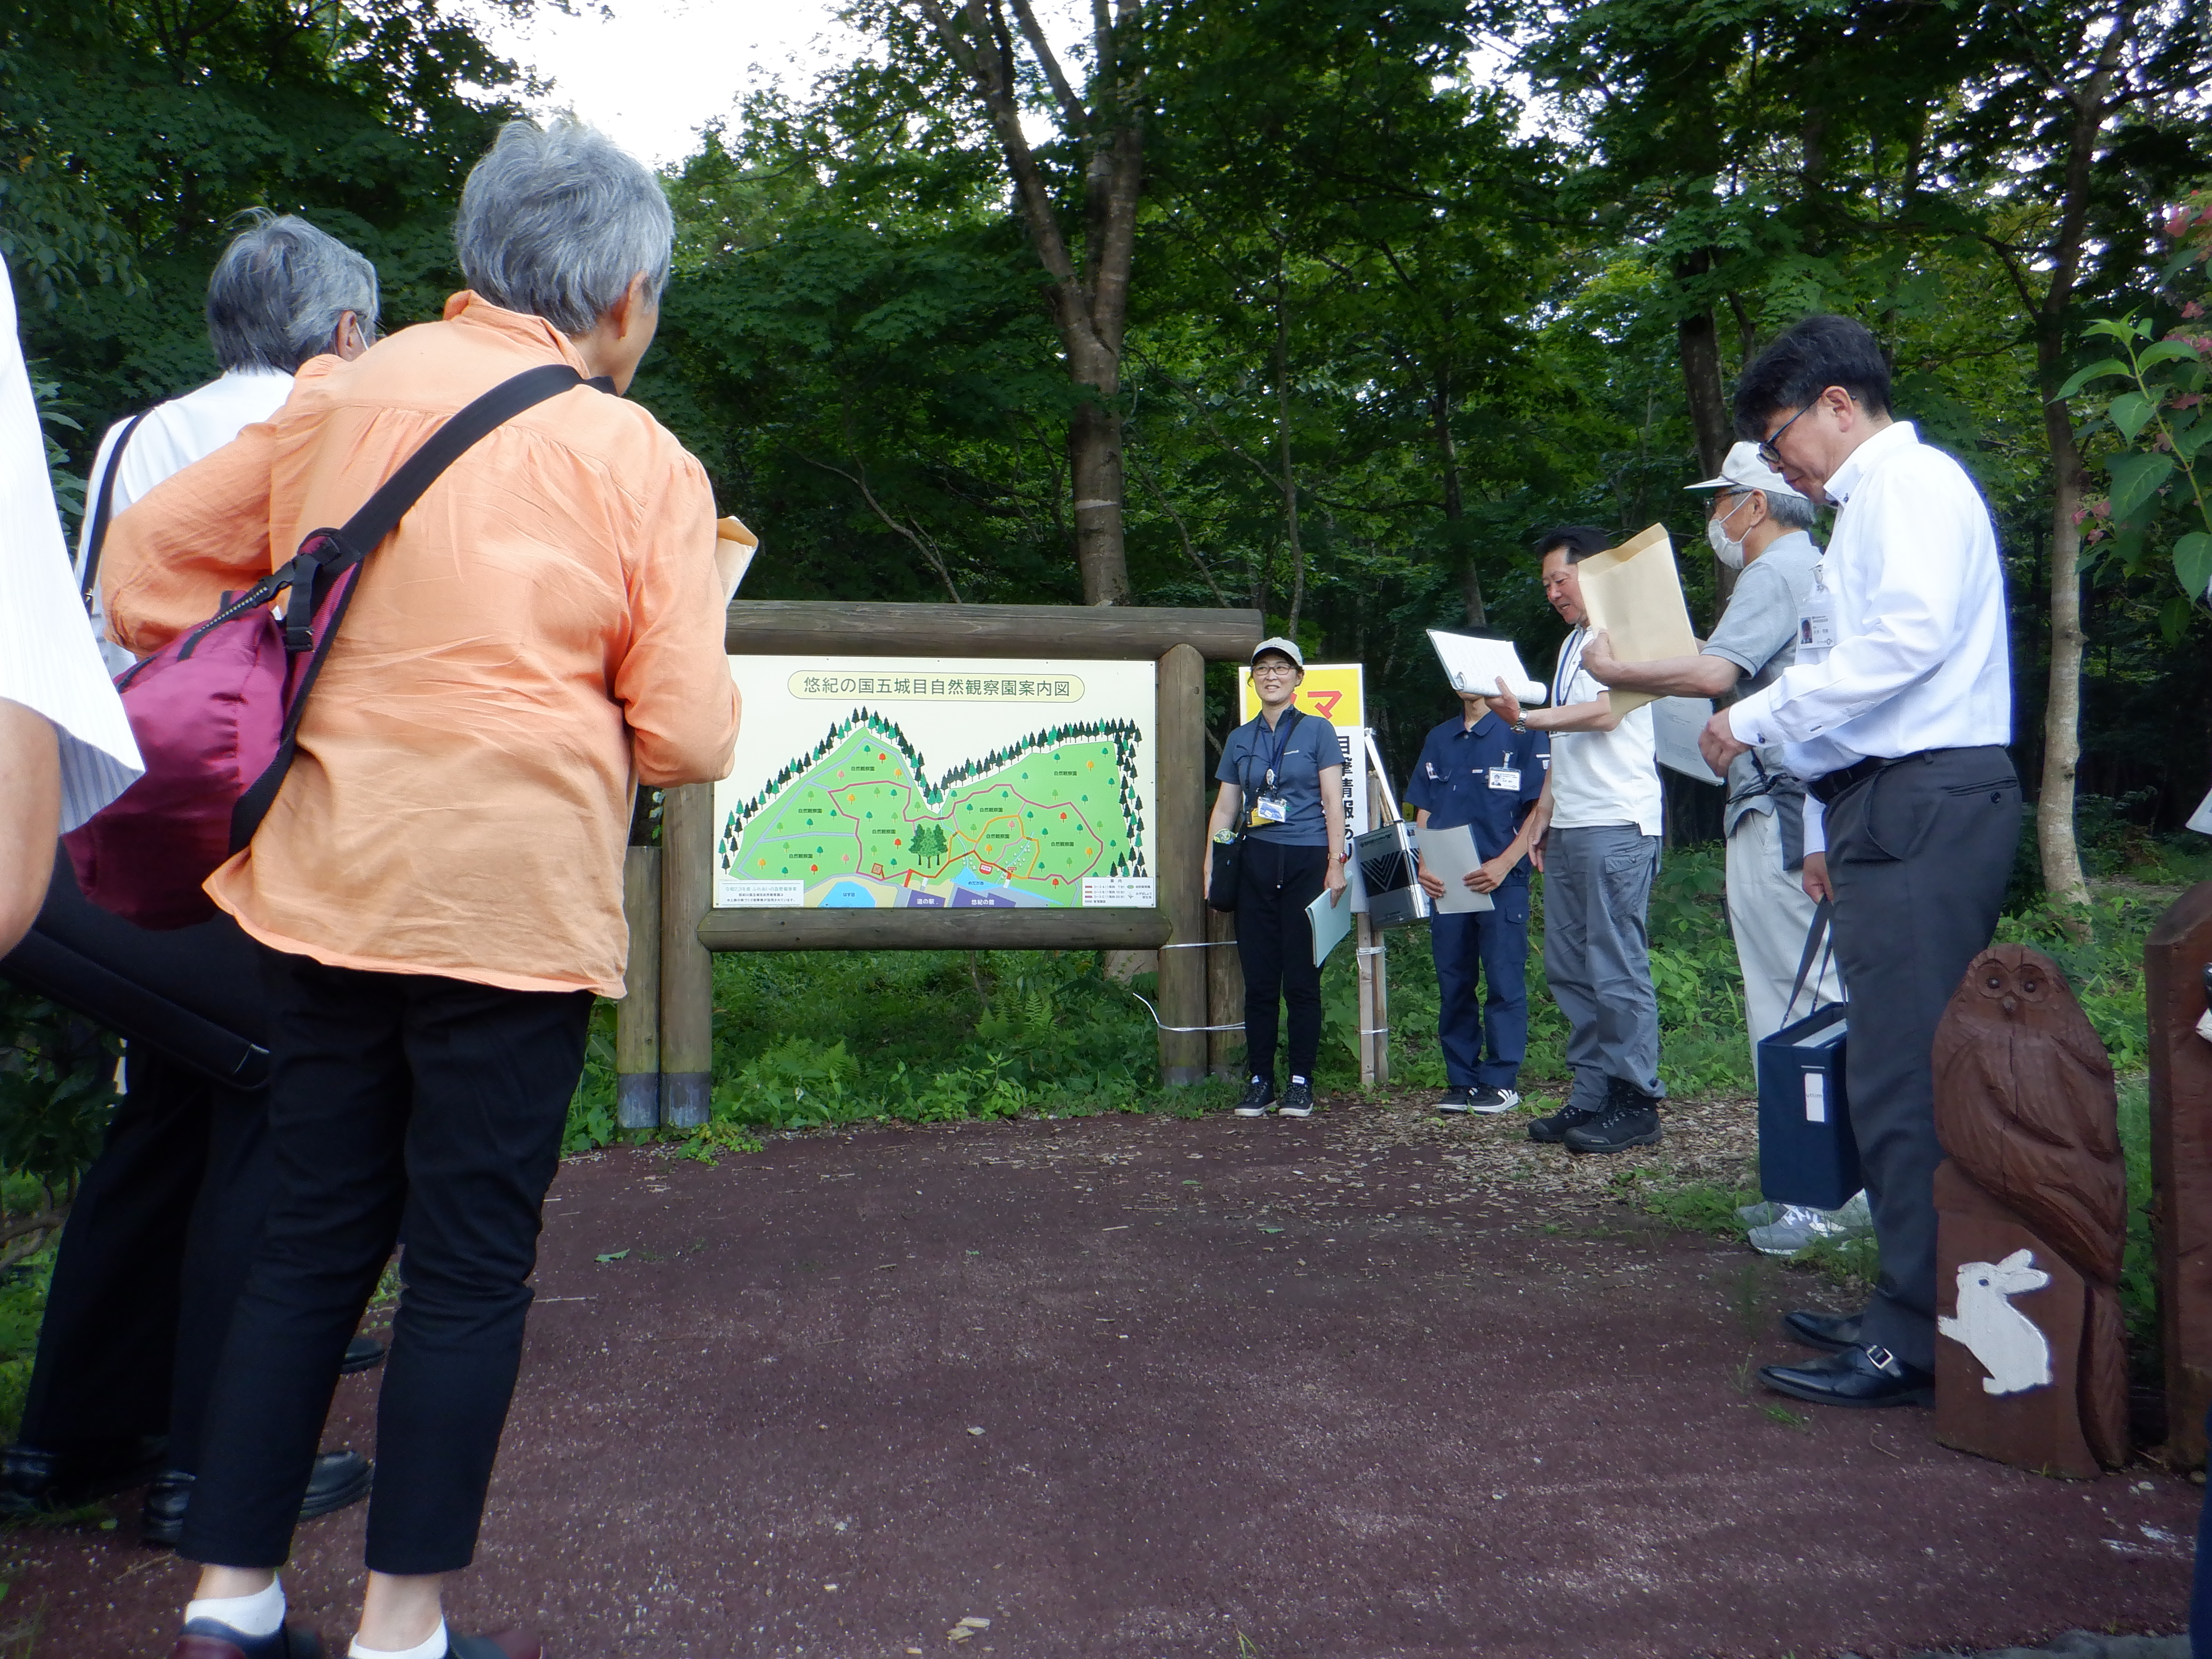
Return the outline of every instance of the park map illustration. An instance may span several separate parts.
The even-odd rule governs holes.
[[[786,903],[817,907],[1075,906],[1085,902],[1085,879],[1146,877],[1145,823],[1136,758],[1142,734],[1131,721],[1112,719],[1056,722],[962,762],[934,778],[896,720],[862,707],[836,720],[810,751],[779,767],[763,791],[723,813],[716,848],[717,869],[725,881]]]

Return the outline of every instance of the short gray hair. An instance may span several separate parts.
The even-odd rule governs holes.
[[[641,271],[656,301],[670,275],[673,236],[672,213],[653,174],[603,134],[574,118],[562,116],[542,131],[528,120],[510,121],[471,172],[464,188],[454,233],[459,264],[471,290],[496,306],[543,318],[564,333],[578,335],[592,330]]]
[[[1787,531],[1809,531],[1814,525],[1817,508],[1810,500],[1798,494],[1777,491],[1763,491],[1767,514]]]
[[[365,337],[373,334],[380,309],[377,270],[366,257],[299,217],[254,208],[240,216],[252,222],[224,250],[209,282],[205,315],[215,352],[225,370],[256,368],[295,372],[310,358],[329,350],[343,313],[357,313]]]

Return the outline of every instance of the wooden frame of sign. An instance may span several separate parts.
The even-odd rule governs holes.
[[[660,848],[631,848],[625,890],[632,924],[629,991],[617,1014],[618,1099],[623,1127],[705,1123],[710,1105],[712,1054],[711,951],[758,950],[1014,949],[1158,949],[1207,941],[1203,876],[1207,798],[1203,691],[1206,660],[1247,661],[1264,635],[1264,617],[1253,610],[757,601],[732,601],[725,638],[730,654],[797,654],[831,648],[876,656],[957,656],[1155,661],[1158,908],[717,909],[713,906],[714,786],[693,785],[665,792]],[[1170,1085],[1199,1081],[1207,1072],[1208,957],[1228,951],[1161,949],[1158,1007],[1160,1033],[1161,1077]]]

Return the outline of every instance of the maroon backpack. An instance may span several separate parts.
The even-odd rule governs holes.
[[[249,842],[279,791],[295,751],[298,723],[356,587],[362,563],[440,475],[477,441],[514,416],[582,383],[612,391],[607,380],[587,381],[568,364],[548,364],[510,378],[458,411],[388,478],[342,528],[310,532],[290,561],[246,592],[228,597],[216,615],[116,678],[146,771],[113,803],[64,839],[81,886],[93,903],[147,928],[175,928],[205,920],[215,909],[202,885],[217,867]]]

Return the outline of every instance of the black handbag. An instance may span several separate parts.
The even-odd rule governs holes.
[[[1245,838],[1245,829],[1240,825],[1231,841],[1214,840],[1210,844],[1210,873],[1207,902],[1211,908],[1223,912],[1232,912],[1237,908],[1237,894]]]
[[[1825,1006],[1761,1040],[1758,1046],[1759,1182],[1763,1197],[1776,1202],[1832,1211],[1844,1205],[1863,1186],[1858,1149],[1850,1122],[1845,1068],[1848,1000]],[[1786,1013],[1802,993],[1830,929],[1832,907],[1825,900],[1817,908]]]

